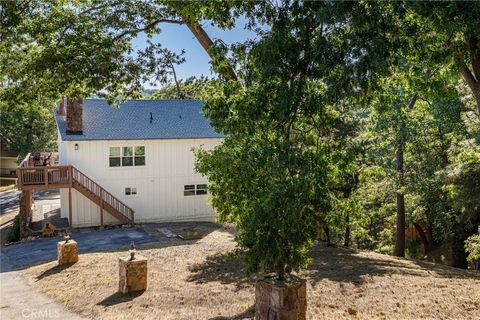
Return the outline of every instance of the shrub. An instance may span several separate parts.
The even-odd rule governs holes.
[[[465,242],[465,249],[467,253],[469,253],[467,260],[474,265],[480,261],[480,226],[479,229],[478,234],[469,237]]]
[[[7,238],[7,241],[10,242],[15,242],[20,240],[20,217],[21,216],[17,215],[14,220],[14,222],[11,230]]]

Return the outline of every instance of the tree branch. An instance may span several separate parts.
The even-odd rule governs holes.
[[[168,23],[177,24],[181,25],[186,23],[185,22],[181,20],[169,19],[156,19],[149,23],[144,26],[145,27],[135,29],[127,30],[124,31],[113,38],[113,41],[116,41],[130,34],[146,31],[147,31],[155,27],[157,24],[162,23]]]
[[[182,99],[184,98],[184,95],[180,87],[179,82],[178,83],[176,72],[173,63],[170,63],[170,66],[172,70],[173,78],[174,76],[174,81],[176,86],[177,92],[179,98]]]
[[[471,62],[472,66],[473,74],[477,81],[477,82],[480,81],[480,49],[478,46],[478,40],[475,36],[471,36],[469,37],[465,37],[465,41],[466,41],[469,47],[469,49],[471,53]]]
[[[188,27],[201,45],[210,56],[212,58],[210,51],[214,46],[213,42],[209,36],[200,24],[196,22],[187,22],[186,23]],[[229,68],[224,75],[226,79],[237,81],[237,76],[232,66],[229,63]],[[228,62],[226,56],[225,58]]]
[[[476,84],[477,86],[476,80],[468,67],[465,63],[466,62],[460,62],[460,70],[463,76],[463,77],[473,92],[477,91],[476,90]]]
[[[418,94],[416,92],[411,98],[409,101],[408,105],[407,106],[408,109],[412,109],[416,102],[418,98]]]

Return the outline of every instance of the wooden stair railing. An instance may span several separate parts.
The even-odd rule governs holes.
[[[123,224],[134,224],[134,211],[124,203],[80,171],[71,165],[49,166],[33,166],[30,155],[30,153],[17,169],[18,185],[18,189],[23,191],[30,190],[64,188],[74,188],[100,207],[101,209],[101,223],[103,226],[103,209],[108,212]]]
[[[101,210],[105,210],[125,224],[134,224],[134,211],[129,207],[102,187],[73,166],[72,167],[72,186],[78,191],[95,203],[100,206]]]

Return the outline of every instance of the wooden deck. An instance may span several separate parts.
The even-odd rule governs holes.
[[[134,224],[134,211],[124,203],[73,166],[71,165],[58,165],[58,154],[54,152],[49,153],[43,152],[42,153],[28,154],[17,169],[18,185],[19,190],[26,191],[48,189],[74,188],[100,207],[101,215],[101,225],[103,225],[103,211],[106,211],[115,217],[123,224]],[[69,192],[69,203],[70,221],[72,221],[71,212],[71,192]]]

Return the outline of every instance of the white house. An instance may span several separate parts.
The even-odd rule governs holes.
[[[220,144],[223,136],[215,131],[201,112],[202,102],[195,100],[131,100],[121,104],[119,108],[110,107],[105,100],[98,99],[70,100],[65,111],[63,100],[60,105],[56,117],[58,128],[59,165],[73,165],[73,179],[86,188],[61,188],[61,216],[70,218],[72,227],[97,226],[103,224],[119,224],[119,218],[103,209],[108,206],[108,193],[133,210],[135,223],[174,221],[213,221],[214,213],[208,202],[208,182],[206,178],[195,171],[195,161],[194,148],[210,149]],[[97,190],[102,194],[102,201],[88,195]],[[109,202],[111,207],[117,207],[118,203]]]

